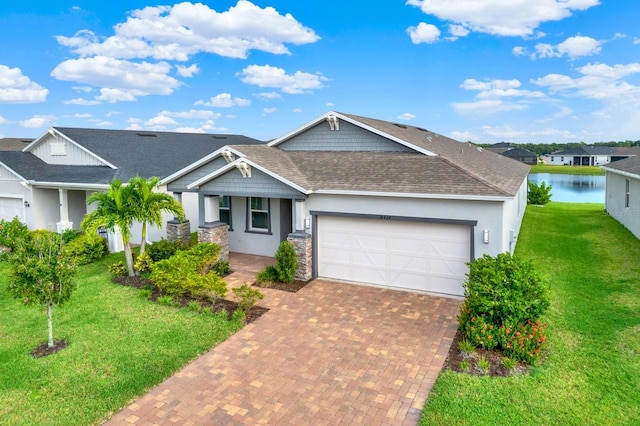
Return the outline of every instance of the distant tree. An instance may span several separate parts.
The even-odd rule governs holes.
[[[11,295],[28,305],[38,305],[46,307],[48,326],[48,339],[47,344],[50,348],[54,346],[53,331],[53,309],[69,300],[76,286],[73,282],[73,278],[76,272],[76,266],[69,256],[62,250],[62,237],[58,234],[45,231],[34,233],[31,237],[19,241],[10,259],[12,270],[8,289]]]
[[[158,227],[162,225],[162,213],[173,213],[181,222],[184,218],[184,211],[182,206],[177,200],[167,193],[154,191],[158,186],[160,178],[156,177],[146,178],[136,176],[129,181],[129,185],[131,186],[134,199],[134,218],[142,223],[142,231],[140,247],[141,256],[145,251],[147,235],[147,223]]]
[[[552,195],[551,193],[552,185],[548,185],[548,187],[544,181],[539,185],[529,181],[529,187],[528,200],[530,204],[541,205],[547,204],[550,200]]]
[[[86,215],[81,224],[82,229],[86,232],[95,232],[100,227],[104,227],[113,232],[118,228],[122,236],[122,241],[124,246],[125,256],[129,276],[134,276],[133,261],[133,257],[130,244],[131,236],[131,226],[136,218],[136,210],[133,186],[129,185],[123,185],[122,181],[116,178],[111,183],[109,189],[105,192],[97,192],[88,197],[87,204],[97,203],[96,209]]]

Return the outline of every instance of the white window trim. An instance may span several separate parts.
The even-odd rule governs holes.
[[[247,221],[246,232],[266,234],[271,234],[271,213],[270,198],[262,197],[247,197]],[[258,228],[253,226],[253,212],[267,213],[267,228]],[[267,204],[267,209],[252,209],[252,204],[251,202],[252,198],[261,198],[266,200]]]
[[[229,222],[227,223],[229,231],[233,231],[233,226],[232,205],[232,201],[231,196],[220,196],[219,207],[219,211],[221,211],[225,210],[229,212],[228,214]],[[224,197],[227,197],[228,201],[228,207],[226,207],[222,206],[222,204]]]

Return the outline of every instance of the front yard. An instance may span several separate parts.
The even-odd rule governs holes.
[[[173,374],[177,369],[218,343],[242,327],[241,321],[227,321],[225,314],[199,314],[154,303],[139,297],[137,289],[112,284],[106,266],[123,256],[116,253],[94,264],[80,267],[76,278],[78,289],[67,304],[54,311],[54,337],[68,339],[68,347],[51,356],[35,359],[28,354],[31,350],[46,339],[46,315],[43,310],[24,306],[6,292],[9,269],[8,262],[0,262],[0,424],[88,425],[100,422],[154,385]]]
[[[548,324],[548,351],[542,365],[533,369],[530,375],[505,378],[475,377],[444,370],[438,379],[424,408],[421,425],[444,424],[450,425],[529,424],[617,425],[640,424],[640,260],[640,242],[617,222],[603,213],[602,204],[589,204],[550,203],[544,208],[528,206],[515,254],[532,258],[538,268],[548,276],[552,293],[552,306],[544,319]]]

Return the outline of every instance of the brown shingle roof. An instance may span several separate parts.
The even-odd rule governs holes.
[[[0,151],[20,151],[30,144],[34,139],[22,138],[0,138]]]

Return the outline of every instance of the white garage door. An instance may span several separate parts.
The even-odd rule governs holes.
[[[466,263],[470,258],[470,226],[448,224],[325,216],[318,216],[318,276],[328,278],[374,284],[398,288],[458,295],[463,295],[462,284],[466,278],[468,270]]]
[[[0,197],[0,220],[4,219],[8,221],[12,220],[16,215],[20,220],[24,222],[24,211],[23,200],[19,198]]]

